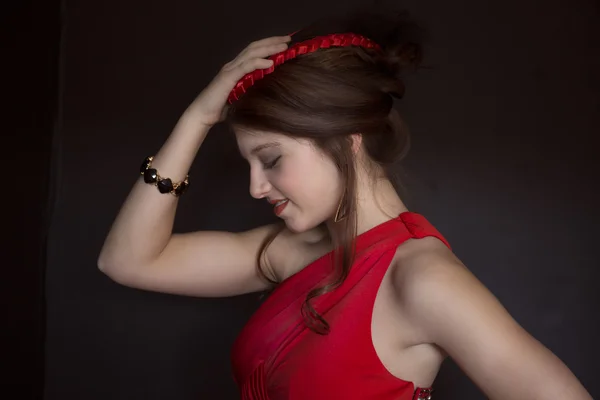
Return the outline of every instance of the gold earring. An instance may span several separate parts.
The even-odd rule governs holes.
[[[334,218],[334,222],[336,223],[346,218],[346,214],[345,214],[340,217],[340,212],[342,203],[344,196],[342,196],[339,203],[336,214]]]

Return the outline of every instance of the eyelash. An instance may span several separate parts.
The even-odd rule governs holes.
[[[270,169],[274,168],[277,164],[278,160],[282,157],[280,156],[276,158],[276,159],[269,163],[263,165],[265,169]]]

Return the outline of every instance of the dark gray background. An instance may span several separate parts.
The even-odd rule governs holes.
[[[599,220],[596,136],[600,130],[598,119],[600,78],[598,3],[592,0],[509,0],[485,2],[476,0],[406,0],[407,8],[428,26],[433,39],[426,49],[426,62],[431,68],[407,78],[408,90],[400,108],[412,131],[412,149],[405,163],[408,208],[426,216],[448,239],[457,255],[501,301],[518,321],[572,369],[593,395],[600,396],[596,362],[600,348],[597,240]],[[225,299],[197,299],[145,292],[119,286],[97,271],[96,258],[111,223],[136,178],[142,158],[156,152],[187,105],[223,65],[252,40],[294,31],[316,18],[359,1],[247,2],[243,1],[72,0],[65,3],[66,29],[62,45],[62,116],[52,170],[56,197],[48,246],[47,275],[46,399],[238,399],[230,371],[229,352],[233,340],[258,303],[257,295]],[[190,189],[180,202],[175,229],[181,231],[214,229],[240,231],[276,220],[268,204],[250,198],[248,168],[238,155],[233,137],[221,126],[216,126],[205,141],[192,168]],[[484,399],[484,395],[448,360],[436,380],[436,398]]]

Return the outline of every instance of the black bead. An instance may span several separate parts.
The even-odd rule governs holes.
[[[150,169],[145,170],[144,175],[144,181],[147,183],[154,183],[157,181],[158,177],[157,170],[152,168]]]
[[[170,178],[165,178],[158,182],[157,186],[159,191],[164,194],[164,193],[168,193],[172,191],[173,190],[173,186],[172,182]]]
[[[182,182],[181,182],[179,186],[175,189],[175,193],[177,196],[181,196],[186,190],[188,188],[189,184],[184,181]]]
[[[144,173],[149,167],[151,165],[151,161],[150,157],[146,157],[140,168],[140,173]]]

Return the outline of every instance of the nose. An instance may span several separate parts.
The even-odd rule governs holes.
[[[259,199],[264,198],[271,189],[271,185],[266,176],[262,173],[260,169],[255,169],[251,168],[250,175],[250,193],[253,198]]]

